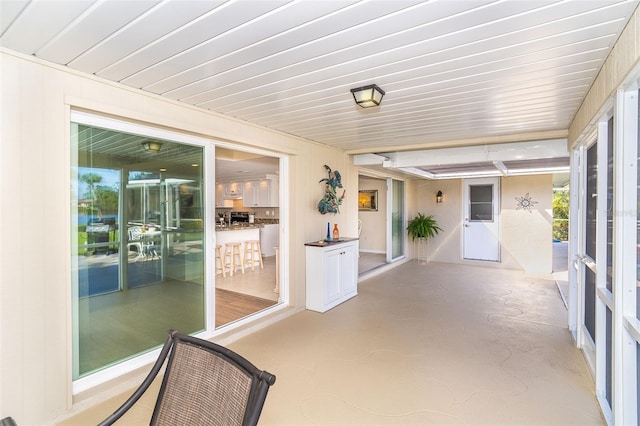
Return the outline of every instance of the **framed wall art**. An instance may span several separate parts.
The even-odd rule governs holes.
[[[378,211],[378,190],[360,190],[358,196],[358,203],[359,211]]]

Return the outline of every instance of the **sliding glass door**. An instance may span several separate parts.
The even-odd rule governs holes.
[[[124,131],[111,130],[74,121],[71,126],[72,156],[72,263],[73,343],[73,380],[78,379],[109,366],[153,349],[163,343],[167,329],[172,328],[191,334],[205,329],[205,252],[204,237],[206,197],[204,191],[204,147],[163,139],[153,139]]]
[[[390,200],[389,204],[390,210],[388,216],[390,225],[389,228],[390,237],[386,240],[391,242],[387,250],[387,262],[391,262],[404,256],[405,237],[404,212],[404,182],[389,178],[386,185],[391,189],[389,196]]]
[[[156,351],[165,340],[167,329],[175,329],[188,334],[212,337],[220,327],[233,327],[251,316],[256,317],[288,300],[287,243],[280,240],[283,215],[280,208],[288,199],[279,189],[286,186],[288,160],[261,150],[243,151],[199,137],[75,111],[71,114],[71,224],[72,370],[73,392],[77,393],[152,361]],[[244,261],[230,275],[230,258],[222,255],[226,242],[238,244]],[[240,196],[227,194],[232,186],[241,189]],[[244,171],[241,179],[236,175],[239,168]]]

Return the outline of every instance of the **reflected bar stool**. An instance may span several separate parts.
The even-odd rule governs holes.
[[[252,271],[254,271],[255,263],[258,262],[260,266],[260,269],[264,269],[263,264],[259,240],[246,240],[244,244],[244,266],[247,266],[247,263],[249,263]]]
[[[222,246],[218,244],[215,248],[215,270],[216,274],[219,272],[221,272],[223,278],[226,278],[225,265],[222,250]]]
[[[225,267],[228,267],[230,271],[228,275],[233,276],[235,271],[238,266],[240,267],[243,274],[244,274],[244,267],[243,262],[242,255],[240,251],[240,247],[242,243],[238,242],[225,243],[225,253],[224,257],[225,261]]]

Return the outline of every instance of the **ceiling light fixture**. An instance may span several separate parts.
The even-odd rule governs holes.
[[[351,89],[351,92],[357,105],[363,108],[379,106],[383,97],[386,93],[381,88],[374,84],[353,89]]]
[[[162,143],[157,141],[144,141],[146,142],[142,142],[143,149],[148,152],[159,152],[162,146]]]

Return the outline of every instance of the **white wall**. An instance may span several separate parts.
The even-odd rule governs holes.
[[[304,309],[305,291],[304,243],[324,237],[327,219],[316,210],[325,188],[318,181],[326,176],[324,163],[340,171],[347,194],[339,215],[332,216],[330,220],[339,224],[343,236],[355,236],[357,232],[357,171],[343,152],[220,116],[77,73],[2,49],[1,68],[0,192],[2,196],[0,215],[0,417],[11,416],[21,425],[45,424],[73,409],[74,401],[71,394],[70,183],[70,109],[76,108],[227,141],[289,154],[291,174],[288,184],[289,210],[280,209],[280,217],[288,217],[291,225],[287,237],[290,249],[288,255],[291,304],[297,309]]]

